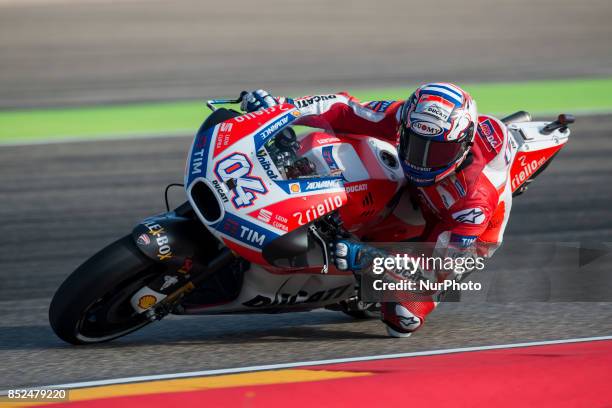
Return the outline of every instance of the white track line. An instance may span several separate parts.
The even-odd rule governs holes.
[[[379,355],[345,358],[300,362],[253,366],[199,371],[169,374],[130,377],[114,379],[100,380],[36,387],[30,389],[49,388],[69,389],[131,383],[161,380],[239,373],[273,370],[321,365],[368,361],[448,354],[468,352],[528,347],[608,340],[612,340],[612,336],[592,337],[554,340],[484,346],[479,346],[436,350]],[[6,395],[8,391],[0,391],[0,395]]]

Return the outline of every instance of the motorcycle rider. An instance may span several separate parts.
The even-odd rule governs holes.
[[[457,86],[449,83],[429,83],[419,87],[404,101],[381,100],[362,103],[347,93],[307,96],[295,99],[274,97],[264,90],[243,93],[242,109],[250,112],[282,103],[291,103],[301,111],[300,125],[319,127],[324,123],[329,124],[335,132],[372,136],[397,145],[401,164],[408,182],[407,194],[416,197],[426,222],[420,241],[435,244],[438,255],[456,257],[490,256],[496,247],[501,244],[511,207],[512,192],[509,178],[510,146],[505,125],[497,119],[486,115],[478,115],[476,104],[469,94]],[[417,300],[405,299],[382,303],[382,319],[392,337],[407,337],[423,325],[426,317],[438,304],[439,294],[433,294]],[[335,263],[339,269],[357,271],[369,267],[373,258],[382,254],[380,250],[359,241],[341,239],[334,244]],[[393,222],[401,223],[401,217],[394,217]]]

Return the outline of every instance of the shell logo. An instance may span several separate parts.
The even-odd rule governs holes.
[[[297,193],[301,192],[301,187],[299,183],[293,183],[289,184],[289,189],[291,193]]]
[[[138,302],[138,306],[143,309],[147,309],[149,308],[157,303],[157,299],[155,296],[151,295],[145,295],[140,298]]]

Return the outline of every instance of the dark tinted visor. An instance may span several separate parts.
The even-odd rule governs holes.
[[[405,133],[401,139],[400,152],[401,159],[410,164],[422,168],[442,168],[452,163],[462,156],[469,145],[465,139],[459,142],[438,142],[414,133],[411,129],[402,129]]]

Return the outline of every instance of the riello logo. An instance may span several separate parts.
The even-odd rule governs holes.
[[[524,156],[520,158],[521,167],[522,165],[521,171],[514,175],[511,181],[511,187],[513,191],[517,188],[531,176],[540,166],[545,160],[545,158],[541,158],[539,161],[535,159],[527,163]]]
[[[325,198],[323,201],[313,205],[309,208],[305,210],[294,212],[292,215],[297,221],[299,225],[304,225],[309,223],[313,221],[319,217],[324,215],[342,206],[342,198],[338,195],[333,196]]]

